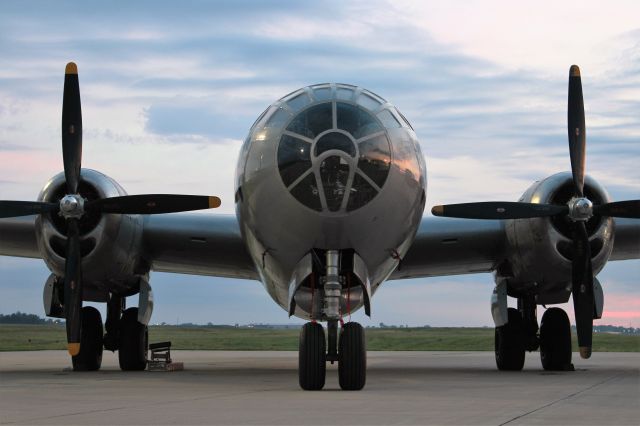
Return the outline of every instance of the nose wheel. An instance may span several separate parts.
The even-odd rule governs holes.
[[[302,389],[307,390],[320,390],[324,387],[326,374],[326,354],[325,335],[324,330],[321,324],[313,322],[309,322],[304,325],[301,330],[299,344],[299,383]]]
[[[364,387],[366,380],[366,350],[364,330],[362,326],[354,321],[343,325],[340,333],[329,333],[328,338],[338,340],[337,342],[329,342],[329,347],[338,347],[337,355],[339,383],[342,390],[360,390]],[[325,386],[326,372],[326,362],[332,357],[327,355],[327,345],[324,330],[321,324],[314,322],[309,322],[302,327],[300,335],[299,350],[299,384],[303,390],[320,390]]]
[[[350,322],[345,324],[340,335],[338,348],[339,376],[339,381],[340,387],[344,390],[360,390],[364,387],[366,380],[366,347],[363,327],[358,323],[354,322]]]

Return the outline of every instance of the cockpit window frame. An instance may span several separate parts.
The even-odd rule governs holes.
[[[395,158],[391,138],[390,130],[404,128],[413,130],[408,122],[393,105],[387,103],[384,99],[369,91],[353,85],[324,83],[314,85],[292,92],[274,105],[287,109],[290,114],[289,119],[281,125],[279,134],[273,135],[278,145],[274,151],[277,158],[282,136],[287,135],[306,141],[310,144],[309,148],[312,155],[312,166],[287,185],[280,176],[281,184],[285,187],[291,196],[307,208],[314,211],[329,215],[342,215],[358,209],[369,203],[379,195],[387,181]],[[368,116],[372,117],[380,128],[373,136],[383,135],[387,145],[381,150],[388,153],[388,157],[386,173],[384,180],[378,178],[374,180],[358,167],[360,156],[359,144],[363,141],[372,138],[371,133],[357,139],[349,132],[338,129],[338,106],[341,102],[364,111]],[[333,211],[329,209],[325,192],[325,186],[320,171],[320,166],[323,160],[336,155],[344,159],[349,165],[349,176],[346,186],[346,192],[342,197],[340,208]],[[300,114],[314,107],[330,102],[332,113],[332,127],[310,138],[289,130],[289,126]],[[350,157],[345,151],[330,149],[326,150],[315,156],[317,142],[327,134],[332,132],[339,132],[349,135],[356,148],[356,157]],[[303,181],[309,183],[309,174],[314,174],[317,190],[321,203],[321,211],[316,207],[308,206],[304,201],[293,195],[292,190]],[[366,196],[355,203],[350,202],[351,194],[356,174],[359,181],[366,181],[367,185],[376,192],[372,196]],[[288,107],[288,102],[301,96],[307,96],[311,101],[296,111]],[[388,128],[377,115],[386,110],[398,123],[398,127]],[[323,96],[315,97],[317,89],[322,91]],[[326,97],[326,90],[330,90],[330,98]],[[348,96],[339,96],[340,91]],[[279,176],[281,167],[277,166]],[[366,102],[361,101],[366,98]]]

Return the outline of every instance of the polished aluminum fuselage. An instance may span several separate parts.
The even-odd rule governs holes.
[[[236,208],[238,220],[249,253],[269,294],[280,305],[286,309],[289,295],[289,285],[296,264],[313,249],[341,250],[353,249],[365,262],[372,291],[391,274],[411,245],[423,213],[426,195],[426,168],[415,132],[395,108],[382,99],[359,88],[343,85],[319,85],[297,91],[275,103],[257,120],[243,146],[239,159],[236,180]],[[278,165],[279,158],[278,147],[288,125],[298,114],[322,102],[332,102],[334,114],[333,127],[324,133],[336,131],[336,102],[365,109],[377,117],[389,118],[388,113],[394,114],[390,125],[381,124],[390,146],[390,165],[386,179],[376,196],[363,206],[353,210],[329,211],[326,207],[319,211],[308,207],[293,196],[281,178]],[[306,105],[296,110],[291,101],[305,96]],[[378,105],[358,99],[366,94],[378,101]],[[319,88],[325,89],[321,100],[314,97]],[[274,114],[280,114],[282,118],[273,125]],[[316,138],[310,145],[312,151],[320,138]]]

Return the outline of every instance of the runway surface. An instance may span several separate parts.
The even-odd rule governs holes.
[[[526,424],[637,425],[640,418],[640,353],[597,353],[589,360],[582,360],[574,353],[575,372],[546,372],[541,369],[538,353],[527,354],[527,363],[523,372],[500,372],[495,369],[493,352],[369,352],[367,384],[362,392],[339,391],[336,365],[328,367],[325,391],[306,392],[299,389],[297,382],[297,352],[253,352],[173,351],[173,359],[185,363],[185,372],[121,372],[117,367],[117,356],[105,351],[102,371],[78,374],[67,370],[70,363],[65,351],[44,351],[40,352],[0,352],[0,424],[255,424],[288,425],[321,424],[325,425],[360,424],[382,425],[399,424],[452,424],[513,425]]]

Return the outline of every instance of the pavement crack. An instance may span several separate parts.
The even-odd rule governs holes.
[[[498,426],[503,426],[522,418],[547,408],[561,402],[565,401],[585,392],[595,388],[606,383],[615,379],[622,375],[618,374],[613,376],[580,390],[559,399],[553,401],[544,405],[522,414],[512,418],[511,419],[499,424]]]

